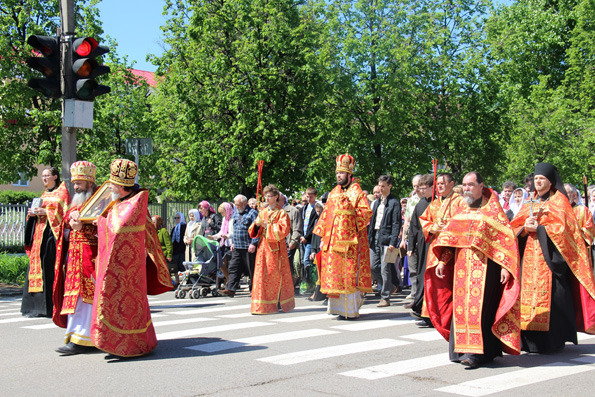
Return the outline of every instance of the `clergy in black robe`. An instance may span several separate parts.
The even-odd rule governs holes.
[[[584,244],[581,231],[561,180],[555,167],[547,163],[538,163],[535,169],[534,190],[530,202],[526,203],[511,223],[517,233],[522,260],[521,317],[521,333],[522,349],[529,352],[550,353],[563,349],[566,342],[577,343],[577,331],[595,333],[595,283],[586,245]]]

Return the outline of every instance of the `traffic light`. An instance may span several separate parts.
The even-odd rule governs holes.
[[[98,44],[97,40],[91,37],[74,39],[72,46],[72,72],[74,76],[72,80],[71,91],[72,97],[79,100],[92,101],[96,97],[103,94],[109,93],[111,90],[110,86],[100,85],[95,81],[96,77],[110,72],[110,68],[103,65],[95,58],[109,52],[109,48]]]
[[[28,86],[40,92],[48,98],[57,98],[61,97],[60,77],[60,48],[58,38],[36,35],[32,35],[27,39],[27,43],[33,47],[42,56],[30,57],[25,62],[32,68],[41,72],[46,77],[42,78],[33,78],[28,81]]]

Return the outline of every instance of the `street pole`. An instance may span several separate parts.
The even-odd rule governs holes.
[[[72,93],[69,92],[72,86],[72,51],[71,51],[75,28],[74,9],[74,0],[60,0],[61,26],[60,40],[61,50],[61,87],[64,98],[72,98]],[[68,190],[72,196],[74,192],[73,189],[70,174],[70,165],[76,161],[76,128],[62,126],[62,145],[61,149],[62,159],[62,178],[66,183]],[[64,99],[62,101],[62,121],[64,124],[65,103]]]
[[[140,162],[140,154],[141,148],[140,139],[136,139],[136,144],[135,161],[137,165],[137,174],[135,177],[135,183],[138,184],[139,184],[139,180]]]

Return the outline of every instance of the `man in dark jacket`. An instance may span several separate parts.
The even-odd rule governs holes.
[[[300,239],[302,258],[302,281],[306,281],[307,285],[311,284],[311,280],[307,280],[311,270],[310,268],[313,264],[313,262],[310,258],[312,247],[313,230],[318,220],[318,215],[314,208],[317,196],[317,190],[310,186],[306,191],[305,195],[307,198],[307,204],[306,202],[300,211],[300,218],[303,235]],[[314,284],[309,287],[313,288]]]
[[[426,240],[421,224],[420,219],[432,201],[433,187],[433,174],[426,174],[419,177],[418,187],[421,198],[415,207],[411,217],[407,248],[407,254],[409,258],[414,258],[417,264],[416,284],[417,288],[413,297],[413,301],[403,306],[407,309],[411,309],[415,306],[421,314],[421,302],[423,302],[424,280],[427,255],[429,244]],[[431,324],[417,317],[420,321],[418,325],[426,327]]]
[[[377,281],[381,299],[377,307],[384,307],[390,305],[389,296],[399,285],[393,285],[393,276],[397,276],[396,281],[398,282],[397,270],[395,267],[395,260],[391,259],[387,262],[386,257],[393,253],[398,245],[398,240],[402,223],[401,208],[399,199],[390,194],[394,178],[390,175],[383,175],[378,178],[378,185],[381,191],[381,196],[375,201],[372,209],[373,213],[370,223],[368,232],[371,260],[371,267],[373,280]]]

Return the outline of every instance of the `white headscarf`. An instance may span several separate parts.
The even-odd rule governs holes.
[[[172,242],[179,242],[181,241],[180,236],[180,231],[181,225],[186,224],[184,215],[180,212],[178,212],[174,215],[179,215],[180,217],[180,222],[175,225],[172,235]]]
[[[518,188],[513,191],[509,202],[510,208],[510,209],[513,213],[513,218],[516,216],[525,202],[529,197],[529,193],[523,188]],[[522,191],[523,195],[523,199],[520,205],[515,202],[514,196],[517,191]]]
[[[190,210],[189,211],[189,215],[191,212],[194,216],[194,221],[189,221],[187,225],[187,229],[192,229],[193,225],[200,221],[200,214],[198,210],[196,209],[192,209]]]

